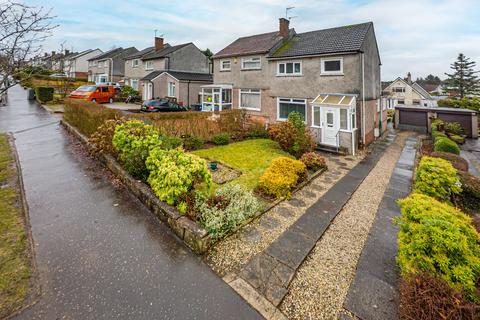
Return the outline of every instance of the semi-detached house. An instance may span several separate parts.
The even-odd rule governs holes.
[[[366,145],[372,142],[376,136],[386,129],[386,111],[380,105],[381,88],[380,73],[381,63],[372,22],[301,33],[289,28],[289,20],[282,18],[279,22],[279,31],[239,38],[213,56],[214,84],[202,87],[202,110],[207,111],[235,108],[245,109],[251,118],[268,124],[286,120],[290,112],[295,111],[300,113],[320,144],[337,148],[341,147],[354,154],[359,145]]]
[[[130,47],[125,49],[120,47],[121,48],[116,48],[88,59],[88,80],[96,83],[117,82],[121,81],[123,79],[125,70],[124,58],[139,51],[134,47]]]

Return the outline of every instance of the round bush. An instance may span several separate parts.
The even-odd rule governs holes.
[[[460,171],[468,171],[468,167],[469,167],[468,163],[465,159],[458,155],[451,153],[435,151],[430,154],[431,157],[440,158],[444,159],[450,162],[454,168]]]
[[[325,159],[318,154],[314,152],[307,152],[309,153],[304,153],[300,159],[306,166],[309,170],[316,171],[320,170],[321,169],[327,169],[327,165]]]
[[[97,155],[101,153],[104,153],[112,155],[116,158],[118,155],[117,150],[113,147],[112,141],[115,131],[116,127],[126,122],[126,118],[116,119],[106,120],[89,138],[89,142],[92,147],[90,151],[93,155]]]
[[[465,139],[462,136],[458,135],[452,135],[451,134],[450,139],[453,141],[458,144],[462,144],[465,143]]]
[[[459,155],[460,153],[460,149],[457,144],[453,141],[445,137],[441,137],[436,139],[434,145],[434,151],[438,151],[447,152]]]
[[[195,150],[199,149],[203,147],[204,143],[203,139],[200,138],[195,136],[188,136],[183,139],[183,144],[185,149],[188,150]]]
[[[456,135],[460,135],[463,134],[464,130],[460,123],[456,122],[449,122],[445,123],[445,131],[450,134]]]
[[[223,134],[219,134],[212,137],[212,142],[217,145],[227,145],[230,141],[230,135],[225,133]]]
[[[475,214],[480,214],[480,178],[476,177],[472,175],[467,172],[459,172],[460,180],[462,187],[462,192],[455,196],[455,201],[458,206],[464,211],[468,213]]]
[[[449,201],[452,195],[460,193],[461,189],[459,180],[457,176],[457,171],[447,160],[425,156],[423,156],[420,162],[417,169],[414,187],[415,191],[435,198],[442,201]]]
[[[286,157],[279,157],[274,159],[259,180],[259,187],[265,194],[279,198],[283,197],[288,198],[290,197],[292,188],[297,185],[300,181],[306,177],[306,167],[304,163],[298,160],[294,160]]]

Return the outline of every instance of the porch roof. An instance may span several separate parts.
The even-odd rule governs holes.
[[[342,106],[346,107],[347,106],[353,106],[355,105],[356,95],[354,94],[348,94],[328,93],[324,93],[326,94],[321,94],[316,97],[312,102],[312,104],[317,105]]]
[[[203,88],[214,88],[227,89],[231,89],[233,88],[233,84],[210,84],[208,85],[204,85],[200,87]]]

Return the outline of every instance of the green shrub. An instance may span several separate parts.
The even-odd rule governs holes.
[[[134,89],[130,86],[123,86],[121,89],[121,96],[124,98],[128,98],[126,97],[131,96],[138,97],[140,92]]]
[[[265,194],[279,198],[283,197],[288,198],[291,196],[291,190],[302,180],[306,177],[306,167],[304,163],[298,160],[294,160],[286,157],[279,157],[272,160],[271,164],[260,178],[259,181],[259,187]]]
[[[437,138],[434,143],[434,151],[448,152],[451,153],[459,155],[460,153],[460,149],[457,144],[453,141],[445,137],[440,137],[442,138]]]
[[[273,140],[279,143],[280,147],[285,151],[299,158],[306,152],[311,152],[314,150],[315,144],[313,137],[310,131],[306,127],[299,113],[295,112],[289,113],[289,120],[285,122],[282,122],[271,125],[268,130],[269,137]]]
[[[432,131],[432,140],[435,141],[440,138],[448,138],[446,134],[440,131],[434,130],[436,131]]]
[[[452,153],[444,152],[437,152],[435,151],[429,154],[430,157],[441,158],[446,160],[450,162],[455,169],[461,171],[468,171],[468,167],[469,167],[468,163],[465,159],[458,155]]]
[[[252,122],[248,127],[247,136],[250,138],[268,138],[268,132],[264,124],[259,122]]]
[[[442,119],[438,118],[437,118],[432,121],[431,125],[432,133],[433,131],[437,131],[439,130],[439,126],[443,126],[444,125],[444,121]]]
[[[457,135],[461,135],[464,133],[464,129],[459,122],[448,122],[446,123],[445,124],[445,131],[450,134]]]
[[[457,171],[447,160],[425,156],[423,156],[420,162],[417,169],[414,187],[415,191],[435,198],[441,201],[444,200],[449,201],[452,195],[461,192],[460,182],[457,176]]]
[[[50,87],[36,87],[35,90],[35,94],[37,98],[41,103],[45,103],[53,100],[53,98],[54,88]]]
[[[112,140],[112,144],[117,151],[126,171],[145,182],[149,174],[149,172],[145,162],[151,150],[155,148],[159,148],[162,144],[158,131],[150,125],[146,125],[144,122],[136,120],[130,120],[123,124],[117,126]]]
[[[223,134],[219,134],[212,137],[212,142],[217,145],[227,145],[230,141],[230,135],[225,133],[221,133]]]
[[[458,135],[452,135],[451,134],[450,139],[453,141],[458,144],[462,144],[465,143],[465,139],[462,136]]]
[[[472,214],[480,214],[480,178],[476,177],[472,175],[467,172],[459,172],[459,175],[462,188],[462,192],[455,196],[455,203],[465,212]]]
[[[245,190],[239,185],[235,184],[233,185],[227,185],[217,190],[215,194],[212,198],[206,198],[202,196],[197,197],[196,203],[200,216],[200,223],[214,239],[218,239],[227,235],[240,225],[243,221],[251,217],[262,208],[257,198],[252,193]]]
[[[398,201],[401,208],[402,216],[396,221],[400,228],[398,239],[399,244],[397,260],[403,276],[424,272],[429,272],[443,279],[455,288],[465,291],[469,299],[475,300],[476,284],[480,276],[480,236],[473,227],[471,219],[456,208],[438,201],[433,198],[419,194],[412,194],[408,198]]]
[[[165,136],[161,136],[160,139],[162,143],[162,148],[165,149],[174,149],[179,147],[182,146],[183,142],[183,141],[181,138],[172,136],[167,136],[163,135]]]
[[[112,155],[116,158],[118,154],[117,151],[114,147],[112,141],[115,131],[116,127],[126,122],[126,118],[122,118],[118,119],[114,119],[108,120],[102,125],[89,137],[89,142],[92,147],[90,151],[93,155],[97,155],[101,153],[104,153]]]
[[[192,190],[198,185],[205,184],[207,187],[211,185],[212,178],[207,166],[206,161],[193,154],[186,153],[181,149],[176,149],[164,150],[158,148],[151,150],[146,162],[146,166],[150,173],[148,178],[148,182],[152,189],[160,200],[166,202],[170,205],[176,205],[180,196],[187,193]]]
[[[306,166],[309,170],[316,171],[320,170],[321,169],[327,169],[327,165],[325,159],[317,153],[313,152],[307,152],[309,153],[304,153],[300,159]]]
[[[204,140],[198,137],[194,136],[188,136],[183,139],[183,145],[185,149],[190,151],[197,150],[202,148],[204,144]]]
[[[439,100],[438,102],[438,106],[441,107],[460,108],[473,110],[478,111],[480,111],[480,99],[476,97],[470,98],[465,97],[467,98],[459,99],[447,99]]]

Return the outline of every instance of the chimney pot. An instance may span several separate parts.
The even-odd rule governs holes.
[[[279,21],[279,32],[280,36],[284,37],[284,38],[288,37],[289,33],[289,20],[285,18],[280,18]]]
[[[52,56],[56,55],[55,54],[55,51],[52,51]]]
[[[407,74],[407,80],[408,84],[412,84],[411,74],[409,71]]]
[[[68,55],[69,54],[69,50],[66,49],[65,51],[65,55]]]
[[[156,50],[160,50],[163,49],[164,45],[164,38],[162,37],[155,37],[155,48]]]

